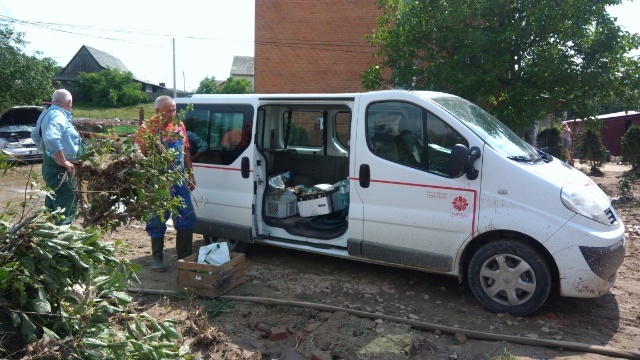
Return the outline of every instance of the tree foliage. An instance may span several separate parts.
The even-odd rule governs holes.
[[[216,84],[216,79],[213,77],[205,77],[200,83],[196,91],[197,94],[248,94],[252,92],[251,82],[247,79],[236,79],[231,76],[223,83],[219,85]]]
[[[80,73],[78,77],[78,90],[82,93],[83,102],[94,105],[105,107],[119,107],[140,104],[148,101],[148,97],[141,89],[141,83],[135,82],[131,72],[127,72],[117,69],[108,68],[108,69],[93,73]]]
[[[608,14],[605,7],[618,4],[621,0],[424,0],[412,1],[380,0],[379,5],[384,14],[378,18],[378,28],[369,38],[370,42],[380,46],[376,56],[380,65],[391,70],[391,84],[400,88],[445,91],[468,99],[488,110],[515,130],[524,129],[545,114],[552,113],[556,110],[574,110],[578,119],[596,115],[599,104],[618,99],[630,110],[637,109],[640,95],[640,64],[638,59],[627,56],[629,51],[640,48],[640,35],[622,31]]]
[[[622,138],[622,144],[623,156],[622,160],[632,164],[634,170],[640,169],[640,126],[636,125],[631,125]]]
[[[37,57],[40,53],[30,56],[25,54],[22,49],[27,43],[23,38],[24,34],[15,31],[7,25],[0,24],[0,111],[15,105],[37,105],[50,99],[53,92],[52,80],[56,65],[54,60],[46,57],[41,59]]]

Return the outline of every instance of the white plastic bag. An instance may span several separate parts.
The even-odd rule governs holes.
[[[199,252],[198,259],[198,263],[203,263],[217,266],[229,261],[230,259],[230,255],[226,241],[221,243],[215,243],[200,247]]]

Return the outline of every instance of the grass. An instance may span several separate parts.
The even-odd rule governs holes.
[[[139,115],[140,107],[144,107],[144,114],[145,118],[149,118],[154,112],[154,105],[152,101],[147,103],[118,108],[104,108],[79,104],[74,104],[73,111],[73,115],[74,119],[82,118],[113,119],[117,118],[123,120],[139,120]]]

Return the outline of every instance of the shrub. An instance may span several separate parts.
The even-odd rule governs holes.
[[[587,129],[582,136],[578,149],[578,156],[580,160],[580,163],[588,163],[591,167],[591,171],[594,172],[604,165],[606,158],[606,150],[602,142],[600,132],[592,129]]]
[[[110,68],[96,73],[80,73],[78,77],[78,88],[82,93],[82,97],[86,103],[105,107],[117,107],[140,104],[148,101],[148,97],[141,89],[141,85],[134,81],[132,73]]]
[[[637,170],[640,165],[640,126],[634,125],[629,128],[625,134],[622,139],[623,151],[622,150],[623,156],[622,160],[625,162],[631,163],[634,170]]]
[[[562,143],[561,135],[561,131],[558,127],[554,126],[543,130],[537,135],[536,139],[538,148],[543,151],[561,160],[566,161],[566,156],[564,151],[564,147]]]

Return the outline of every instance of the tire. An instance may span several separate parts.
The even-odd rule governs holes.
[[[468,279],[470,287],[475,297],[484,307],[493,312],[500,313],[505,312],[517,316],[526,316],[538,310],[545,302],[549,296],[551,285],[551,274],[548,265],[543,257],[532,247],[520,242],[508,240],[499,240],[487,244],[480,248],[472,257],[468,270]]]
[[[228,239],[219,238],[206,235],[203,235],[203,237],[205,244],[210,244],[218,242],[226,242],[228,246],[230,252],[243,253],[247,252],[249,248],[249,243]]]

